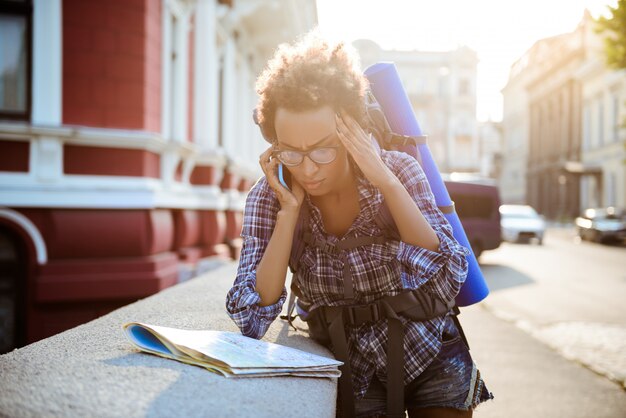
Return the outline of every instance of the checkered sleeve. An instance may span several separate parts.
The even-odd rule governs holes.
[[[403,266],[404,275],[403,281],[407,286],[414,288],[424,285],[426,289],[435,294],[445,301],[453,300],[459,292],[466,278],[468,266],[466,256],[470,254],[469,250],[459,244],[453,236],[451,225],[436,206],[435,199],[425,174],[418,162],[412,157],[403,153],[393,152],[391,157],[392,161],[390,165],[413,199],[424,216],[436,233],[440,242],[438,250],[433,251],[420,247],[401,242],[398,257]]]
[[[226,298],[226,311],[240,329],[243,335],[259,339],[263,337],[270,325],[280,313],[287,295],[285,287],[278,301],[274,304],[266,306],[259,306],[260,296],[256,290],[256,269],[264,253],[273,232],[279,205],[264,177],[255,185],[247,196],[242,229],[243,245],[236,277],[233,286],[229,291]]]

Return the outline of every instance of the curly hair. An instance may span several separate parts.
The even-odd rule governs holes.
[[[365,102],[364,98],[368,83],[359,68],[359,60],[354,50],[342,42],[334,44],[320,36],[315,29],[293,44],[281,44],[257,80],[256,89],[260,96],[256,110],[257,120],[265,137],[272,142],[277,141],[274,123],[277,108],[283,108],[293,111],[305,111],[319,108],[328,105],[337,111],[344,110],[363,126],[366,120]]]

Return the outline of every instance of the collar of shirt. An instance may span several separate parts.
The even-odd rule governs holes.
[[[368,181],[366,177],[356,170],[357,182],[357,187],[359,198],[359,203],[360,209],[359,214],[344,236],[348,236],[356,231],[357,235],[367,235],[372,234],[368,225],[374,218],[378,212],[383,199],[382,193]],[[326,237],[332,242],[339,241],[342,237],[336,237],[325,232],[320,211],[312,202],[308,193],[305,198],[309,208],[312,225],[312,233],[315,235],[321,235]]]

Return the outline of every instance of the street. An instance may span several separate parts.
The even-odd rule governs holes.
[[[544,245],[503,243],[499,249],[486,252],[481,257],[481,267],[492,292],[482,303],[462,309],[461,322],[465,325],[474,358],[496,400],[476,410],[476,416],[489,417],[561,416],[566,417],[626,417],[626,307],[623,302],[626,294],[626,247],[602,245],[578,240],[573,230],[566,228],[552,228],[547,232]]]

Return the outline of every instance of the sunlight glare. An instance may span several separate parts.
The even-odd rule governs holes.
[[[500,91],[506,84],[510,66],[528,50],[537,40],[573,31],[582,18],[586,7],[594,17],[607,12],[607,5],[615,6],[618,0],[528,0],[524,2],[514,2],[495,0],[460,1],[456,0],[433,1],[369,0],[317,0],[319,26],[322,32],[333,39],[340,39],[351,42],[357,39],[371,39],[386,49],[432,51],[447,51],[464,45],[476,50],[479,59],[477,82],[477,116],[479,120],[502,120],[502,100]]]

